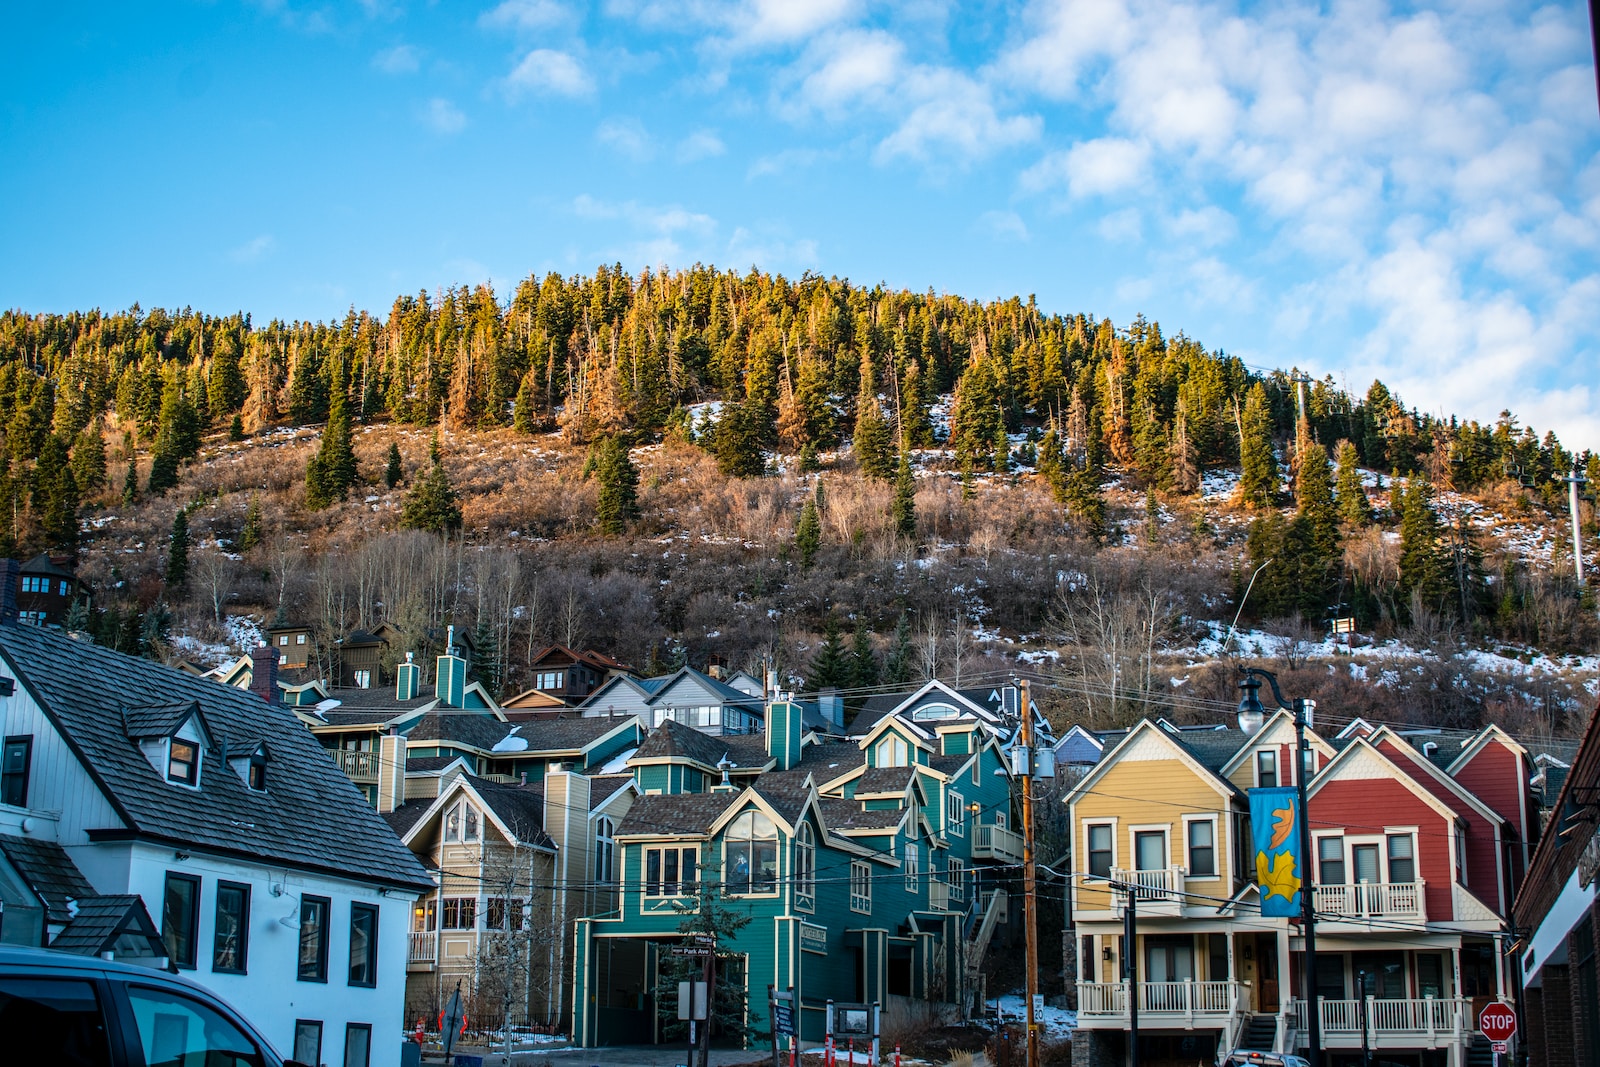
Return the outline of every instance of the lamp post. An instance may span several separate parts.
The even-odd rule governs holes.
[[[1265,716],[1259,693],[1262,678],[1266,679],[1278,707],[1293,713],[1298,761],[1295,775],[1297,787],[1301,885],[1301,917],[1304,941],[1302,987],[1307,1008],[1308,1038],[1308,1059],[1312,1067],[1322,1067],[1319,1003],[1315,989],[1316,971],[1314,912],[1310,856],[1311,847],[1306,781],[1310,749],[1306,736],[1315,708],[1315,700],[1297,699],[1291,703],[1283,698],[1275,673],[1260,668],[1244,667],[1240,687],[1244,694],[1238,705],[1238,726],[1247,735],[1253,735],[1264,724]]]

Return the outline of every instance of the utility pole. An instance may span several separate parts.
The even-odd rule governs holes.
[[[1112,883],[1123,890],[1125,902],[1124,913],[1124,932],[1123,969],[1126,981],[1126,993],[1129,1012],[1129,1067],[1139,1067],[1138,972],[1137,928],[1136,904],[1138,887],[1134,884]]]
[[[1035,999],[1038,989],[1038,958],[1036,900],[1036,879],[1032,783],[1035,766],[1034,737],[1028,679],[1019,682],[1019,710],[1022,717],[1022,746],[1024,750],[1022,785],[1024,920],[1026,939],[1026,1067],[1038,1067],[1037,1023],[1035,1017]]]
[[[1584,562],[1582,551],[1579,506],[1580,486],[1587,484],[1588,480],[1575,460],[1572,473],[1564,478],[1569,486],[1569,502],[1572,542],[1576,581],[1581,587],[1585,582]]]
[[[1296,385],[1297,415],[1295,442],[1295,463],[1297,470],[1301,459],[1301,452],[1305,444],[1311,437],[1307,416],[1306,386],[1311,380],[1309,376],[1298,370],[1291,372],[1291,381]]]

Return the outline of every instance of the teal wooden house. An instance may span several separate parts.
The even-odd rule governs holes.
[[[821,1039],[827,1001],[881,1003],[885,1029],[959,1017],[981,997],[981,957],[1008,909],[1005,886],[1020,879],[1021,842],[1011,829],[1013,796],[1002,745],[1010,738],[1004,721],[964,701],[919,721],[913,711],[928,704],[928,689],[906,699],[906,712],[884,710],[859,737],[840,739],[804,730],[802,706],[782,699],[765,706],[765,732],[746,736],[710,736],[671,720],[662,721],[627,762],[641,794],[617,828],[618,910],[578,921],[574,951],[573,1040],[584,1047],[661,1041],[655,994],[672,948],[686,940],[681,927],[698,906],[702,885],[752,921],[719,945],[718,980],[744,986],[751,1030],[770,1033],[766,987],[795,991],[802,1041]]]

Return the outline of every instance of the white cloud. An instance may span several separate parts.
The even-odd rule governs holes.
[[[596,140],[629,159],[638,162],[646,161],[654,157],[655,147],[652,138],[639,120],[631,118],[617,118],[604,120],[595,131]]]
[[[693,132],[678,142],[675,154],[679,163],[688,163],[720,156],[726,152],[726,146],[714,131],[701,129]]]
[[[1030,238],[1028,228],[1020,216],[1014,211],[989,210],[980,215],[977,221],[977,228],[993,238],[1011,241],[1027,242]]]
[[[796,103],[802,107],[831,112],[888,89],[900,75],[905,46],[890,34],[880,31],[843,33],[819,42],[801,65],[811,67],[798,86]]]
[[[420,68],[420,52],[413,46],[403,44],[378,52],[372,60],[373,67],[384,73],[396,75],[414,73]]]
[[[1001,116],[994,102],[992,92],[986,85],[963,73],[949,69],[933,68],[914,71],[896,88],[896,96],[912,103],[910,111],[895,130],[881,142],[875,156],[880,162],[902,157],[945,164],[961,164],[986,157],[1001,149],[1037,139],[1043,123],[1036,115]]]
[[[1052,153],[1023,172],[1020,181],[1024,191],[1039,192],[1065,185],[1073,198],[1101,195],[1113,195],[1131,190],[1144,180],[1150,155],[1148,145],[1122,138],[1108,137],[1079,143],[1067,150]]]
[[[275,247],[275,240],[271,234],[261,234],[229,250],[227,254],[228,259],[235,263],[243,264],[257,262],[269,254]]]
[[[478,24],[485,28],[527,32],[539,30],[564,23],[575,16],[565,5],[550,0],[504,0],[495,7],[482,13],[478,19]]]
[[[429,100],[421,112],[421,122],[434,132],[443,135],[451,135],[461,132],[467,124],[467,116],[446,98],[436,97]]]
[[[580,61],[569,53],[551,49],[540,48],[529,51],[505,79],[506,94],[514,100],[527,93],[549,94],[572,97],[588,96],[594,91],[594,83]]]
[[[631,19],[650,29],[681,31],[688,26],[712,30],[717,36],[707,43],[715,52],[728,53],[791,44],[807,38],[850,17],[864,7],[860,0],[611,0],[606,5],[607,14]]]

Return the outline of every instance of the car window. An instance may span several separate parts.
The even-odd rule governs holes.
[[[147,1067],[262,1067],[263,1058],[255,1043],[217,1011],[197,999],[144,986],[128,985],[127,992]]]
[[[60,1064],[69,1067],[109,1067],[110,1056],[103,1016],[93,983],[79,979],[0,976],[0,1032],[5,1062],[20,1064]]]

